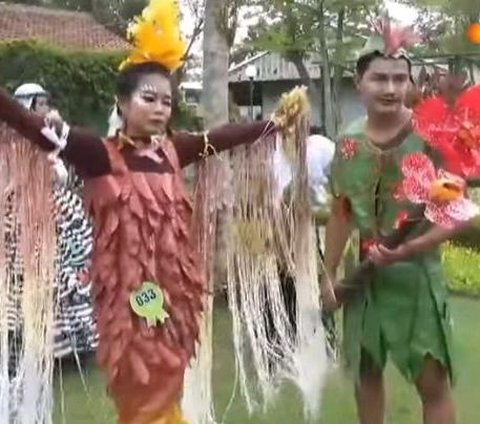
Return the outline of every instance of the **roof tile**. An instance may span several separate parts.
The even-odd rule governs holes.
[[[128,50],[130,46],[127,41],[113,33],[99,23],[88,13],[45,8],[36,6],[13,4],[0,3],[0,41],[27,40],[37,40],[49,43],[59,47],[84,50],[123,51]]]

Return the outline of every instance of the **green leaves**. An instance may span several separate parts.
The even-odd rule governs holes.
[[[247,42],[256,49],[276,52],[288,58],[292,55],[305,57],[312,53],[321,53],[321,36],[325,37],[330,56],[334,61],[343,64],[354,57],[354,52],[365,42],[365,38],[369,31],[368,20],[374,13],[381,2],[377,0],[258,0],[254,3],[261,11],[261,18],[256,28],[251,31],[251,37]],[[339,17],[342,13],[342,29],[338,29]]]

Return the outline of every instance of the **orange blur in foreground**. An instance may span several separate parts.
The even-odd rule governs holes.
[[[467,37],[470,42],[474,44],[480,44],[480,23],[474,23],[469,26],[467,32]]]

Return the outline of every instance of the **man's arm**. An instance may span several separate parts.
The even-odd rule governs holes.
[[[413,255],[429,251],[437,247],[471,225],[471,222],[464,222],[453,228],[449,229],[436,225],[429,230],[424,234],[404,243],[395,249],[389,249],[382,245],[377,245],[370,250],[369,257],[376,265],[386,265],[406,259]]]
[[[458,233],[470,226],[472,222],[465,222],[452,229],[449,229],[436,225],[422,235],[405,243],[406,250],[414,254],[428,251],[434,249],[444,242],[450,239]]]
[[[323,304],[326,309],[335,309],[337,302],[334,294],[333,285],[336,279],[337,270],[343,256],[344,250],[351,233],[351,226],[345,216],[345,201],[341,198],[335,198],[332,202],[331,212],[326,227],[325,258],[321,288]]]

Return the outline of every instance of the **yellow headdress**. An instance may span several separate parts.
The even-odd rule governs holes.
[[[140,16],[137,16],[129,27],[127,32],[127,36],[134,46],[128,57],[120,64],[120,70],[130,65],[148,62],[157,62],[171,72],[179,68],[183,62],[185,51],[185,46],[180,34],[179,25],[180,13],[177,0],[151,0],[145,8]]]

